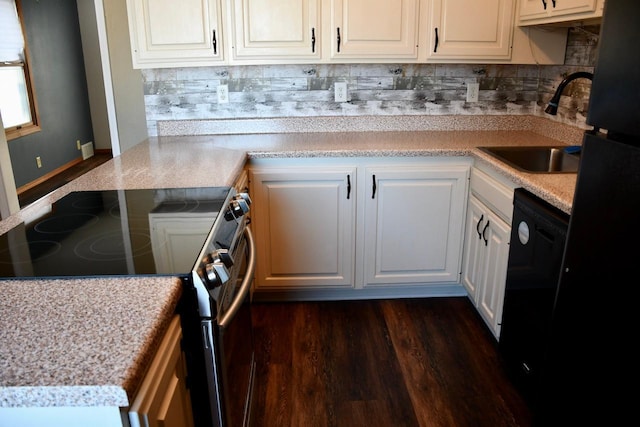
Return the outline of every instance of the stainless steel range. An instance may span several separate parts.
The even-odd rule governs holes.
[[[249,424],[255,362],[253,348],[249,290],[254,270],[255,250],[248,223],[250,199],[247,193],[238,193],[231,187],[111,190],[72,192],[52,204],[41,207],[39,216],[0,235],[0,279],[74,278],[108,276],[175,276],[182,279],[183,295],[179,305],[188,371],[187,385],[190,390],[196,426],[240,426]]]

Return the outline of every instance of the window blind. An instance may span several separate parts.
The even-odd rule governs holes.
[[[15,0],[0,0],[0,62],[22,62],[24,58],[24,40],[21,26],[16,7]]]

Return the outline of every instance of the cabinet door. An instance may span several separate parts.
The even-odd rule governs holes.
[[[579,15],[593,13],[597,12],[599,0],[520,0],[519,19],[521,21],[545,19],[549,17],[562,16],[566,19],[571,19],[570,15],[577,14]]]
[[[367,167],[365,173],[364,196],[365,200],[364,271],[365,286],[399,284],[451,283],[459,280],[464,214],[469,167],[449,165],[441,167],[425,165],[420,166],[386,167]]]
[[[496,338],[499,337],[507,269],[510,233],[510,225],[506,223],[475,197],[471,196],[469,200],[466,227],[465,245],[462,274],[462,282],[482,317]]]
[[[276,289],[320,287],[352,287],[354,282],[353,272],[355,245],[355,167],[309,167],[304,169],[298,168],[274,169],[252,169],[250,175],[253,216],[252,228],[256,236],[257,254],[256,276],[255,281],[256,289]]]
[[[514,22],[515,0],[433,0],[429,19],[430,41],[427,47],[427,57],[431,59],[509,59],[511,55],[511,44]]]
[[[483,273],[485,251],[483,247],[484,243],[482,236],[483,228],[487,219],[486,214],[487,208],[474,197],[470,197],[467,209],[467,217],[465,225],[464,254],[463,252],[462,276],[461,281],[473,303],[477,306],[479,293],[478,288],[481,284]]]
[[[417,55],[419,11],[419,0],[399,0],[395,1],[381,0],[331,0],[331,22],[330,31],[332,59],[346,58],[380,58],[417,59]]]
[[[157,67],[171,67],[195,65],[214,65],[224,60],[223,51],[220,0],[127,0],[133,63],[134,68]]]
[[[487,209],[487,222],[482,237],[485,242],[484,252],[485,250],[482,280],[482,286],[479,288],[477,306],[480,313],[497,339],[499,337],[506,280],[510,235],[510,226],[498,217],[491,211]]]
[[[253,58],[274,59],[317,59],[321,58],[320,4],[320,0],[280,0],[276,1],[264,0],[238,0],[233,2],[233,23],[234,27],[233,54],[235,59],[249,59]]]
[[[186,367],[180,344],[182,337],[179,317],[175,316],[172,320],[131,407],[129,411],[129,420],[132,426],[163,427],[190,427],[194,426],[189,394],[186,385]]]

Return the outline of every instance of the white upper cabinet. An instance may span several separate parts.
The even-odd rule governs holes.
[[[604,4],[604,0],[520,0],[519,11],[519,25],[529,25],[547,23],[551,23],[598,18],[602,17],[602,13]]]
[[[220,0],[127,0],[127,7],[129,23],[133,64],[134,68],[157,67],[170,67],[200,65],[214,65],[224,60],[223,43],[222,16]]]
[[[260,59],[264,60],[279,59],[319,60],[321,56],[321,38],[322,32],[320,26],[321,10],[320,5],[322,0],[234,0],[232,12],[233,33],[232,50],[234,59]]]
[[[419,0],[331,0],[330,5],[331,17],[330,21],[331,59],[356,59],[360,58],[375,59],[418,59]]]
[[[536,31],[534,27],[518,28],[515,23],[536,24],[541,19],[537,13],[527,9],[541,4],[542,0],[522,0],[519,7],[516,0],[217,0],[126,0],[134,68],[186,67],[191,66],[325,63],[423,63],[427,62],[553,64],[563,64],[567,32],[565,28]],[[602,0],[556,0],[555,12],[544,11],[542,20],[558,19],[550,13],[561,14],[560,9],[577,12],[562,17],[582,16],[584,6],[602,14]],[[519,22],[517,12],[521,13]]]
[[[511,46],[514,21],[515,0],[432,0],[427,25],[429,30],[427,52],[427,59],[489,59],[508,60],[511,55]]]

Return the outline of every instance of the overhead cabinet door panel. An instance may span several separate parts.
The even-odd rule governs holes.
[[[262,0],[238,0],[233,2],[233,11],[234,39],[233,46],[234,58],[243,59],[260,58],[273,59],[280,58],[319,59],[321,55],[320,43],[321,33],[319,26],[320,12],[320,0],[280,0],[276,1]]]
[[[511,54],[511,45],[514,14],[515,0],[434,0],[430,17],[431,41],[428,53],[429,58],[479,58],[508,59]]]
[[[599,0],[521,0],[520,4],[519,15],[520,21],[532,21],[541,20],[545,22],[560,22],[564,19],[571,19],[571,15],[576,15],[576,19],[582,17],[582,15],[596,13],[598,6]]]
[[[331,24],[332,40],[332,58],[357,58],[361,57],[374,58],[417,58],[417,44],[419,9],[419,0],[400,0],[396,1],[380,0],[332,0],[332,20]]]
[[[182,66],[214,64],[223,60],[223,51],[221,13],[219,0],[127,0],[127,5],[132,44],[132,54],[134,68]]]

